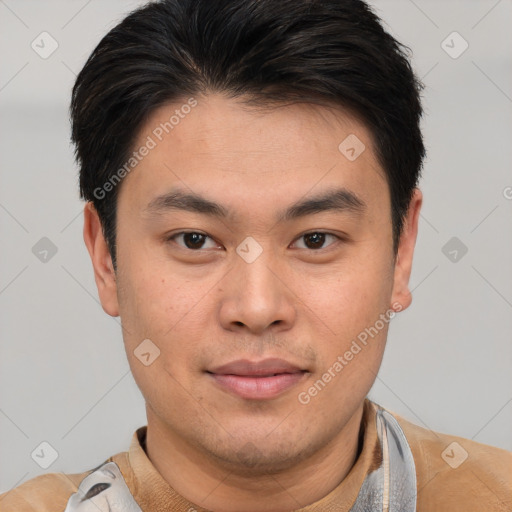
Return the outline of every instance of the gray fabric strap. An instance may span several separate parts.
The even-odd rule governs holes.
[[[367,475],[364,481],[351,512],[414,512],[416,509],[417,493],[416,474],[413,456],[406,438],[397,420],[389,413],[378,405],[376,418],[378,438],[381,446],[382,454],[382,463],[378,469]]]

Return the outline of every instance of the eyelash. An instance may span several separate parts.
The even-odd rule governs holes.
[[[170,242],[174,241],[177,237],[188,234],[196,234],[204,236],[209,239],[213,240],[213,238],[206,234],[198,231],[182,231],[169,236],[165,238],[165,242]],[[342,237],[329,232],[323,231],[309,231],[297,237],[294,241],[298,240],[305,237],[305,236],[314,234],[325,235],[334,237],[338,241],[342,241],[346,240]],[[329,247],[337,242],[333,242],[326,247],[322,247],[318,249],[300,248],[303,250],[308,250],[312,252],[318,252]],[[198,252],[203,251],[209,249],[198,248],[200,249],[192,249],[180,245],[180,248],[184,249],[191,252]]]

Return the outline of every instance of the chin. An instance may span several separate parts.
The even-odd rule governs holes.
[[[315,443],[310,443],[305,445],[306,441],[302,434],[296,433],[292,436],[290,432],[282,434],[280,439],[274,438],[274,443],[270,442],[267,435],[263,433],[259,435],[250,435],[234,438],[229,436],[222,442],[202,443],[202,449],[207,452],[229,471],[235,471],[238,475],[254,476],[277,473],[294,467],[316,451],[323,444],[320,440]]]

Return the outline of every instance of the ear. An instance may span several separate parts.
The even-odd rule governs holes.
[[[409,287],[409,282],[412,266],[414,249],[417,237],[419,217],[423,199],[422,192],[416,188],[413,194],[404,223],[404,228],[399,243],[394,271],[394,280],[392,296],[392,309],[399,311],[406,309],[412,303],[412,296]]]
[[[87,202],[84,209],[84,228],[83,232],[84,240],[93,264],[95,279],[101,303],[105,312],[111,316],[119,316],[119,308],[117,296],[117,285],[111,257],[104,237],[100,220],[97,212],[92,202]]]

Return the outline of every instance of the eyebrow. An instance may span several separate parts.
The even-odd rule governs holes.
[[[354,193],[345,188],[332,189],[321,194],[298,201],[277,216],[278,222],[288,221],[309,215],[328,211],[345,212],[360,215],[364,213],[367,207],[366,203]],[[180,210],[203,214],[219,218],[227,218],[232,215],[227,208],[196,193],[188,193],[178,190],[158,196],[151,201],[143,211],[150,215],[160,215],[175,210]]]

